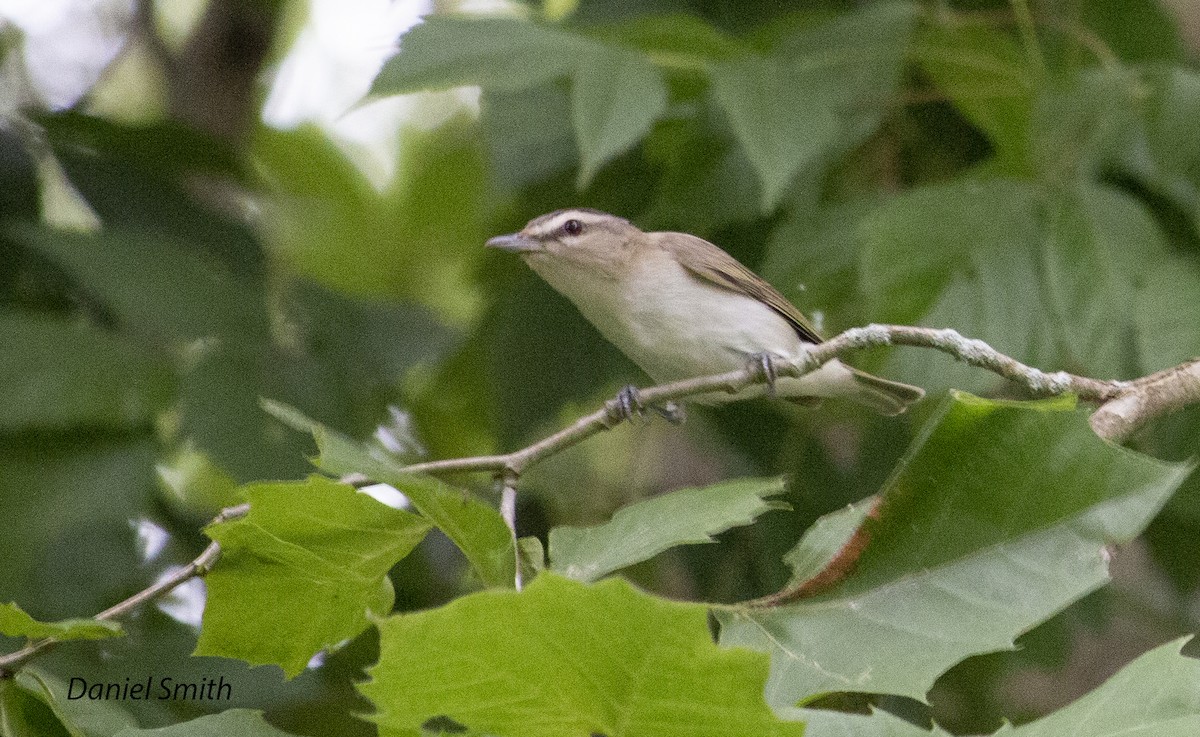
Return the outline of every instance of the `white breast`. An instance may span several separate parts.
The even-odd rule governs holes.
[[[659,383],[742,368],[752,354],[766,352],[785,357],[796,356],[800,349],[800,339],[785,318],[757,300],[711,284],[687,271],[665,252],[656,249],[641,256],[620,280],[597,278],[588,271],[557,260],[529,259],[530,265],[555,288],[570,299],[600,332]]]

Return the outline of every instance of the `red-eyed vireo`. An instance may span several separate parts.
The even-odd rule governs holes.
[[[486,246],[518,253],[535,272],[572,302],[599,331],[658,383],[736,370],[765,356],[788,360],[802,355],[804,343],[816,344],[823,340],[804,315],[772,286],[715,245],[692,235],[669,232],[646,233],[622,218],[586,207],[555,211],[531,220],[521,232],[490,238]],[[920,388],[875,377],[834,360],[801,378],[783,377],[774,382],[778,396],[798,400],[826,397],[846,398],[888,415],[898,414],[925,394]],[[736,395],[710,393],[693,400],[712,404],[762,393],[763,386],[752,387]]]

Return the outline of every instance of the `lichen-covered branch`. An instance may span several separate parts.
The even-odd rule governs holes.
[[[829,361],[864,349],[888,346],[907,346],[937,349],[967,364],[988,370],[1020,384],[1036,395],[1049,396],[1074,393],[1083,401],[1099,405],[1090,422],[1096,434],[1118,443],[1151,420],[1200,401],[1200,358],[1133,381],[1102,380],[1059,372],[1048,373],[1008,357],[981,341],[965,337],[953,330],[875,324],[851,329],[815,346],[796,362],[779,362],[772,368],[777,376],[803,376]],[[406,466],[407,472],[435,474],[485,471],[495,473],[502,485],[502,513],[513,534],[514,550],[518,557],[516,587],[521,588],[520,563],[515,534],[516,483],[527,467],[622,423],[627,417],[621,402],[614,399],[598,410],[578,418],[572,424],[524,448],[505,454],[434,461]],[[760,365],[748,365],[745,369],[645,388],[636,393],[642,406],[660,406],[689,397],[716,391],[736,392],[771,379]],[[195,560],[145,589],[94,617],[103,620],[115,619],[159,598],[191,578],[205,575],[220,557],[220,546],[213,541]],[[9,677],[30,658],[56,644],[54,639],[36,641],[13,653],[0,656],[0,677]],[[830,567],[844,577],[866,543],[846,546]],[[806,584],[796,591],[783,591],[759,603],[777,604],[830,585],[836,581],[822,579],[819,584]],[[224,509],[213,522],[236,519],[248,513],[248,504]]]

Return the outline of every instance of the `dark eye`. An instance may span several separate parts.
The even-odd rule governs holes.
[[[583,224],[578,220],[572,219],[566,221],[562,226],[565,233],[572,236],[578,236],[583,230]]]

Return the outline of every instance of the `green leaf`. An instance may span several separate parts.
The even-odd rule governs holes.
[[[1017,727],[1007,726],[994,733],[998,737],[1056,737],[1061,734],[1076,737],[1116,737],[1120,735],[1141,735],[1159,737],[1190,737],[1200,729],[1200,661],[1182,656],[1179,650],[1187,640],[1178,640],[1163,645],[1137,658],[1100,686],[1072,703],[1047,716]],[[781,711],[786,718],[806,720],[808,737],[825,737],[835,735],[854,735],[858,737],[948,737],[949,733],[935,726],[932,731],[922,729],[893,715],[880,711],[866,715],[830,711],[789,708]]]
[[[456,488],[430,477],[410,473],[390,458],[382,448],[358,442],[309,419],[290,407],[264,399],[264,408],[281,421],[295,429],[313,434],[320,454],[314,461],[318,468],[333,475],[360,473],[377,482],[391,485],[403,493],[417,511],[441,530],[463,553],[485,584],[492,586],[512,586],[515,578],[515,560],[510,531],[497,510],[476,498],[466,490]]]
[[[822,101],[807,98],[790,68],[773,58],[748,56],[737,60],[713,64],[710,70],[715,98],[729,117],[733,133],[746,152],[762,183],[762,211],[769,212],[776,207],[793,177],[805,167],[813,164],[832,143],[838,133],[838,119]]]
[[[358,687],[378,709],[369,718],[379,726],[381,736],[407,735],[433,717],[444,716],[472,730],[502,736],[567,737],[654,735],[801,735],[804,725],[777,721],[762,699],[766,662],[761,653],[716,647],[708,634],[705,606],[665,601],[639,592],[619,578],[588,586],[545,573],[521,593],[493,591],[470,595],[436,610],[391,617],[381,623],[380,663],[370,670],[371,681]]]
[[[635,48],[667,64],[675,66],[688,66],[701,63],[705,60],[729,58],[743,52],[743,46],[696,15],[685,13],[671,13],[666,15],[636,16],[617,24],[586,29],[590,35],[606,42]]]
[[[15,679],[0,679],[0,734],[8,737],[75,737],[74,733],[68,731],[68,727],[46,706],[37,693],[26,688]]]
[[[387,163],[401,173],[378,190],[325,132],[311,126],[283,132],[263,129],[253,142],[253,153],[269,189],[265,210],[266,234],[280,255],[311,279],[353,296],[413,300],[437,310],[447,321],[461,324],[473,317],[478,305],[477,283],[470,277],[470,263],[482,256],[485,173],[484,157],[476,123],[463,112],[431,130],[406,128],[396,159]],[[297,174],[298,162],[307,165],[304,175]],[[315,171],[329,176],[312,176]]]
[[[118,335],[80,323],[31,313],[0,312],[0,366],[0,432],[60,430],[82,427],[110,426],[115,428],[148,427],[173,399],[175,376],[164,356],[155,354]]]
[[[1200,322],[1196,318],[1196,307],[1200,302],[1200,266],[1195,261],[1181,256],[1169,255],[1155,261],[1138,285],[1134,307],[1133,318],[1137,327],[1138,344],[1143,370],[1156,371],[1178,364],[1200,354]]]
[[[106,701],[93,701],[85,699],[70,699],[69,680],[63,680],[36,667],[27,665],[18,672],[13,680],[48,708],[72,737],[106,737],[122,729],[136,725],[136,721],[122,702]],[[38,735],[48,734],[44,731]]]
[[[1056,326],[1055,336],[1065,348],[1064,364],[1090,376],[1124,378],[1130,373],[1129,334],[1138,305],[1134,295],[1135,284],[1144,280],[1143,271],[1167,257],[1167,244],[1148,210],[1142,203],[1119,190],[1094,185],[1081,187],[1052,205],[1046,217],[1046,247],[1042,250],[1047,306]]]
[[[52,230],[44,227],[26,226],[12,229],[11,235],[19,241],[39,251],[59,265],[132,330],[155,338],[185,341],[214,336],[241,341],[264,340],[269,333],[264,291],[260,282],[231,271],[214,258],[194,248],[192,244],[156,234],[110,229],[95,235]]]
[[[228,735],[237,735],[241,737],[289,737],[290,733],[280,730],[266,722],[261,711],[248,709],[230,709],[222,712],[201,717],[162,728],[152,729],[127,728],[116,733],[113,737],[224,737]]]
[[[766,697],[773,706],[787,706],[833,690],[890,693],[921,699],[941,672],[970,655],[1012,648],[1014,638],[1108,580],[1105,545],[1135,537],[1192,469],[1190,465],[1160,462],[1102,441],[1091,431],[1084,411],[1071,409],[1070,402],[992,402],[956,393],[945,405],[883,490],[878,520],[867,524],[871,539],[850,577],[825,594],[778,608],[719,611],[722,644],[753,647],[772,653],[772,670]]]
[[[655,66],[640,55],[619,50],[599,49],[585,56],[573,78],[571,104],[573,122],[582,159],[578,182],[580,188],[586,186],[605,163],[629,148],[646,135],[653,123],[666,110],[667,92],[662,75]]]
[[[995,148],[999,170],[1007,174],[1028,174],[1034,165],[1030,155],[1030,127],[1036,90],[1036,79],[1021,48],[1014,38],[987,26],[945,21],[922,24],[916,46],[916,54],[922,69],[966,117],[987,136]]]
[[[370,94],[375,96],[400,94],[466,85],[509,91],[527,88],[566,75],[576,68],[581,55],[595,47],[595,43],[573,34],[519,20],[506,18],[473,18],[465,16],[433,15],[401,37],[399,52],[386,62],[373,83]]]
[[[549,536],[549,549],[551,569],[576,580],[593,581],[609,573],[650,558],[667,549],[680,545],[713,542],[713,535],[733,527],[750,524],[760,515],[772,509],[787,509],[786,503],[765,501],[766,497],[782,493],[785,489],[782,478],[770,479],[743,479],[664,494],[620,509],[609,522],[588,528],[562,526],[551,529]]]
[[[1037,245],[1041,239],[1037,192],[1029,181],[993,179],[959,181],[916,189],[894,199],[864,218],[859,229],[863,252],[860,275],[862,288],[870,303],[868,319],[880,322],[952,327],[1024,362],[1044,366],[1050,364],[1040,352],[1049,331],[1042,308]],[[952,366],[941,356],[929,351],[901,351],[895,357],[886,375],[901,380],[915,381],[930,390],[941,386],[976,387],[993,378]]]
[[[219,563],[207,577],[208,599],[195,654],[235,657],[253,664],[279,664],[290,678],[301,672],[314,654],[358,635],[368,624],[368,614],[382,615],[390,611],[394,596],[387,572],[422,540],[430,526],[417,516],[390,508],[348,486],[317,476],[303,482],[253,484],[244,488],[251,507],[246,517],[208,527],[205,532],[224,549]]]
[[[1050,737],[1067,734],[1077,737],[1114,737],[1118,735],[1153,735],[1157,737],[1187,737],[1200,731],[1200,661],[1182,656],[1180,651],[1187,639],[1167,643],[1139,657],[1099,687],[1066,707],[1032,723],[997,733],[1014,737]]]
[[[860,502],[822,516],[806,530],[800,541],[782,560],[794,571],[789,586],[799,584],[816,576],[831,562],[853,534],[864,522],[877,501],[876,497],[869,497]]]
[[[16,603],[0,604],[0,633],[8,636],[32,639],[53,638],[57,640],[91,640],[122,636],[124,634],[120,625],[114,622],[89,618],[78,618],[62,620],[54,622],[40,622],[24,612]]]

